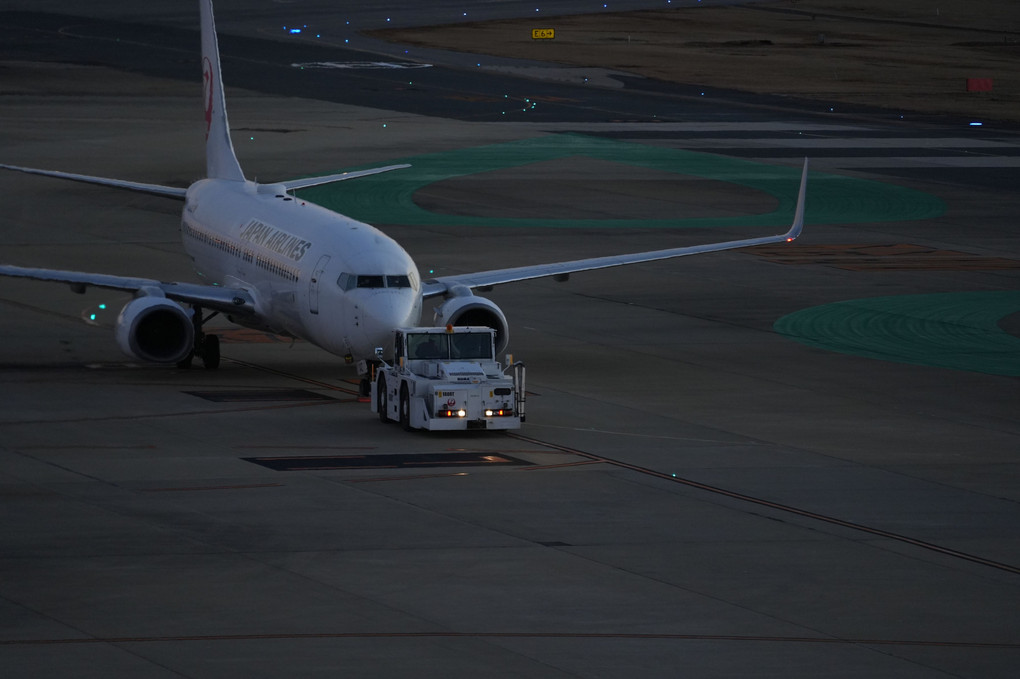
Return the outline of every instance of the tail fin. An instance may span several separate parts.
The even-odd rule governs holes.
[[[237,159],[232,145],[225,106],[225,97],[222,83],[219,53],[211,0],[200,0],[202,55],[203,78],[206,131],[206,151],[207,177],[245,182],[244,176]]]

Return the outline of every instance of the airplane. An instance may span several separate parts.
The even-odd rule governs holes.
[[[183,200],[181,239],[203,284],[0,264],[0,275],[66,283],[79,294],[90,286],[134,293],[116,319],[115,338],[124,353],[144,361],[188,367],[196,356],[211,370],[220,363],[219,337],[203,332],[204,324],[219,313],[235,324],[305,340],[358,366],[364,391],[370,365],[378,360],[377,347],[391,349],[393,329],[419,325],[425,300],[436,299],[433,325],[484,325],[497,330],[497,356],[507,348],[510,330],[504,314],[493,301],[475,294],[503,284],[545,277],[563,281],[573,273],[794,240],[803,229],[808,160],[804,161],[793,222],[784,234],[684,247],[445,276],[423,280],[412,258],[397,242],[374,227],[303,200],[292,194],[298,189],[398,170],[409,165],[392,165],[326,176],[264,184],[245,178],[231,143],[212,0],[199,0],[206,137],[206,175],[187,189],[3,164],[0,168],[88,183]]]

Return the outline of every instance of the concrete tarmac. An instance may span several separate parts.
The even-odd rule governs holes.
[[[1020,662],[1020,403],[1018,186],[1020,138],[1011,128],[892,120],[887,113],[842,115],[630,92],[598,119],[599,90],[541,119],[464,116],[458,104],[475,76],[439,75],[432,86],[451,94],[419,116],[384,75],[364,81],[390,109],[230,86],[228,108],[241,163],[248,175],[266,181],[402,159],[458,167],[475,148],[496,160],[538,138],[546,151],[567,133],[595,140],[577,153],[443,178],[414,194],[419,209],[378,223],[408,249],[424,272],[446,273],[643,250],[776,232],[761,215],[783,218],[800,158],[812,157],[806,235],[789,247],[709,255],[501,287],[489,293],[511,322],[511,349],[529,368],[529,417],[518,434],[425,435],[381,424],[357,398],[353,371],[317,348],[222,325],[224,364],[215,372],[140,365],[118,352],[111,329],[123,296],[26,281],[0,280],[4,328],[0,350],[0,664],[10,676],[719,677],[1013,677]],[[203,168],[201,103],[196,83],[92,65],[43,62],[26,52],[0,69],[0,161],[184,186]],[[194,281],[178,238],[178,202],[26,175],[2,173],[2,262]],[[416,465],[421,453],[478,453],[479,464]],[[532,82],[495,75],[493,86],[531,92]],[[645,123],[656,100],[672,115]],[[236,61],[237,80],[258,81]],[[661,223],[679,213],[701,221]]]

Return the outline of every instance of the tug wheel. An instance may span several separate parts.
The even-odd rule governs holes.
[[[399,418],[401,426],[407,431],[412,431],[413,429],[410,423],[410,402],[407,384],[403,383],[400,390],[399,411]]]
[[[380,376],[377,382],[377,390],[376,405],[380,421],[386,423],[390,421],[388,417],[388,396],[385,376]]]

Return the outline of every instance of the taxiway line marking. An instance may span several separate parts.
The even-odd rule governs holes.
[[[572,453],[590,460],[597,461],[709,492],[780,511],[866,533],[939,553],[944,555],[1020,575],[1020,567],[995,561],[899,534],[783,504],[747,495],[708,484],[590,453],[553,443],[545,442],[519,434],[507,432],[507,436],[524,442]]]
[[[348,399],[330,399],[293,403],[281,403],[272,405],[222,409],[149,413],[143,413],[128,415],[113,415],[101,417],[87,417],[7,421],[0,421],[0,426],[45,425],[92,422],[124,421],[196,416],[221,415],[257,411],[276,410],[351,403],[356,402]]]

